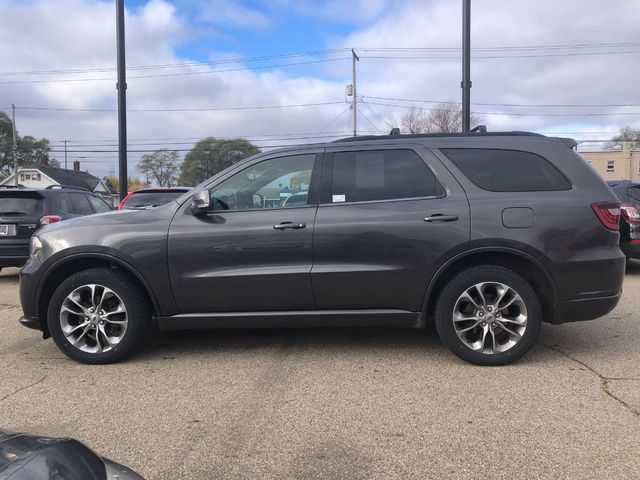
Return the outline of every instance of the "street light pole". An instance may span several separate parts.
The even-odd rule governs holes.
[[[12,147],[12,153],[14,165],[14,184],[17,188],[18,184],[18,166],[17,143],[16,127],[15,114],[15,106],[16,105],[12,104],[12,136],[13,140]]]
[[[124,0],[116,0],[116,17],[117,39],[117,83],[116,87],[118,91],[118,132],[119,154],[119,193],[121,202],[128,192],[127,153],[127,136],[126,113],[126,90],[127,86],[126,81],[125,46]]]
[[[352,51],[352,102],[353,124],[353,137],[357,136],[357,99],[356,76],[356,61],[359,61],[359,58],[353,48]]]
[[[471,10],[470,0],[463,0],[463,24],[462,47],[462,81],[461,85],[462,89],[462,132],[470,132],[470,91],[471,87],[470,72],[470,8]]]

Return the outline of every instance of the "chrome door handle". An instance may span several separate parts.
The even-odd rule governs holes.
[[[434,215],[424,218],[424,221],[427,222],[431,223],[438,222],[444,222],[457,221],[459,216],[455,215],[451,215],[435,214]]]
[[[279,230],[296,229],[301,229],[306,228],[306,223],[305,223],[304,223],[282,222],[282,223],[275,225],[273,225],[273,229]]]

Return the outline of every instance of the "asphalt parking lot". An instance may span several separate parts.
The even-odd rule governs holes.
[[[433,332],[402,330],[285,330],[182,332],[151,337],[146,351],[125,363],[107,366],[83,366],[65,358],[50,340],[44,342],[38,333],[19,326],[18,276],[15,268],[0,272],[0,358],[4,369],[0,386],[0,425],[9,429],[78,438],[102,454],[131,467],[149,479],[259,479],[522,478],[640,479],[640,262],[628,268],[623,300],[608,317],[590,322],[553,327],[545,325],[538,345],[519,363],[506,367],[484,368],[467,365],[448,352]]]

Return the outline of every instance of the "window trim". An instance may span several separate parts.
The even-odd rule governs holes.
[[[447,146],[437,148],[439,154],[450,163],[463,178],[469,181],[471,185],[483,191],[501,194],[511,194],[545,192],[566,192],[574,189],[573,181],[558,167],[552,162],[539,153],[533,151],[510,148],[488,147],[462,146]],[[546,190],[537,189],[533,190],[490,190],[479,185],[469,176],[446,154],[446,150],[495,150],[530,154],[539,157],[556,171],[565,179],[569,186],[569,188]],[[453,175],[458,177],[460,175]]]
[[[283,152],[265,157],[252,162],[247,163],[243,168],[233,169],[229,174],[222,177],[219,181],[213,182],[204,187],[210,191],[233,176],[247,169],[264,162],[281,158],[306,155],[315,155],[312,168],[309,186],[307,202],[312,201],[315,195],[315,202],[304,205],[288,207],[250,208],[240,209],[218,210],[211,208],[206,211],[207,215],[211,214],[215,215],[226,214],[237,212],[254,212],[277,211],[286,211],[307,208],[317,208],[319,197],[321,173],[325,158],[324,148],[322,151],[318,150],[308,151],[309,150]],[[316,182],[314,189],[314,182]]]
[[[336,206],[349,205],[372,204],[405,201],[429,200],[446,198],[448,194],[448,189],[441,181],[439,176],[424,158],[416,149],[403,145],[387,145],[379,147],[373,146],[369,146],[357,148],[333,149],[325,154],[325,158],[322,175],[322,181],[318,203],[319,206]],[[416,197],[396,198],[372,200],[344,202],[330,202],[333,183],[333,167],[334,155],[337,153],[351,153],[364,152],[387,151],[396,151],[398,150],[408,150],[415,154],[424,164],[434,177],[437,185],[439,185],[442,193],[439,195]]]

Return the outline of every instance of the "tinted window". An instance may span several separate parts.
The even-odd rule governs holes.
[[[511,150],[485,149],[442,149],[445,154],[473,183],[483,189],[498,192],[550,191],[571,189],[570,183],[550,162],[538,155],[527,152]]]
[[[89,195],[88,198],[94,210],[98,213],[102,213],[110,211],[111,209],[107,203],[103,200],[100,198]]]
[[[38,197],[30,197],[22,195],[13,195],[9,194],[0,196],[0,214],[31,215],[41,214],[43,209],[42,206],[42,199]]]
[[[74,212],[72,208],[69,200],[66,193],[57,193],[53,195],[54,199],[54,208],[56,212],[67,213],[71,214]]]
[[[267,160],[251,166],[232,176],[211,190],[212,207],[216,210],[270,208],[282,208],[306,205],[313,167],[316,158],[316,154],[308,154],[274,158]]]
[[[441,193],[441,189],[434,175],[421,158],[414,152],[410,150],[378,150],[374,151],[342,152],[333,154],[331,197],[327,200],[331,203],[369,201],[437,196]]]
[[[81,193],[66,193],[73,209],[73,213],[77,215],[90,215],[94,213],[85,195]]]
[[[135,193],[129,197],[124,206],[124,208],[136,208],[163,205],[178,198],[186,192],[182,191],[168,191],[166,192],[143,192]]]
[[[627,193],[630,199],[636,203],[640,202],[640,186],[633,186],[635,187],[630,187],[627,191]]]

